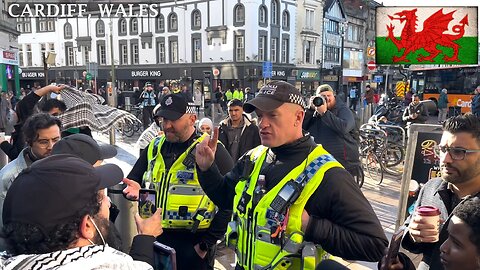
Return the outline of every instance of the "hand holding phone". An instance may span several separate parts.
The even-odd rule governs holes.
[[[404,234],[405,228],[403,225],[398,231],[393,234],[390,242],[388,248],[385,258],[380,269],[383,270],[389,269],[390,265],[391,265],[395,262],[398,255],[402,239]]]
[[[155,241],[153,245],[154,249],[154,269],[157,270],[176,270],[177,268],[176,257],[176,252],[174,248],[170,247],[159,242]]]
[[[152,216],[156,211],[157,210],[156,203],[157,200],[156,191],[152,189],[140,189],[139,193],[138,208],[139,215],[143,218],[147,218]]]

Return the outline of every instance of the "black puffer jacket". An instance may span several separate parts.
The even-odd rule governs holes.
[[[257,125],[245,115],[243,115],[244,124],[239,141],[239,146],[238,157],[240,157],[248,151],[252,149],[261,144],[259,133],[259,129]],[[219,140],[223,143],[225,147],[231,155],[230,147],[230,143],[228,139],[227,130],[231,124],[229,122],[229,117],[220,123],[219,132]],[[236,161],[238,159],[235,157],[231,157]]]
[[[309,132],[314,139],[316,143],[321,144],[330,153],[348,170],[350,169],[359,163],[359,158],[358,143],[350,133],[355,127],[355,119],[352,111],[342,102],[337,99],[335,107],[328,110],[321,116],[311,109],[307,109],[306,112],[302,128]]]

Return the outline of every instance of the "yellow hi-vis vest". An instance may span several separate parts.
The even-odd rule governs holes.
[[[193,164],[189,169],[184,163],[184,160],[190,155],[195,146],[205,138],[208,134],[204,134],[199,138],[194,141],[190,147],[175,160],[169,170],[166,169],[165,163],[161,153],[161,148],[166,139],[164,135],[152,140],[148,147],[147,157],[148,161],[148,166],[143,178],[147,187],[152,184],[157,192],[157,208],[162,208],[162,224],[163,228],[184,229],[192,229],[195,221],[198,223],[198,229],[204,229],[209,227],[215,213],[216,207],[206,195],[200,186],[194,165],[194,159]]]
[[[325,172],[332,167],[342,167],[320,144],[308,155],[307,159],[291,171],[273,188],[262,196],[254,210],[252,203],[254,192],[261,168],[267,155],[268,148],[261,146],[255,148],[249,152],[250,158],[255,164],[248,180],[238,182],[235,188],[234,209],[235,213],[234,220],[229,225],[227,236],[231,236],[232,228],[237,230],[236,252],[237,256],[237,263],[246,270],[269,269],[314,269],[319,262],[329,256],[320,246],[304,241],[304,236],[301,217],[308,200],[322,182]],[[272,229],[278,222],[273,219],[275,211],[269,206],[286,183],[305,175],[310,178],[304,187],[299,196],[289,208],[285,220],[288,218],[283,235],[283,246],[272,239]],[[246,205],[244,214],[237,208],[244,192],[248,193],[252,199]]]

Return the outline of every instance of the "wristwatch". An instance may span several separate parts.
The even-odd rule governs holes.
[[[209,250],[209,248],[208,244],[204,242],[200,242],[199,245],[200,250],[205,251],[205,252]]]

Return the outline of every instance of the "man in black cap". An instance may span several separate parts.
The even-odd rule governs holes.
[[[63,138],[54,145],[52,149],[52,154],[71,154],[76,156],[88,162],[94,166],[100,166],[104,159],[114,158],[117,154],[117,150],[114,146],[107,144],[99,144],[91,137],[87,135],[83,134],[74,134]]]
[[[140,98],[142,100],[143,110],[143,116],[142,120],[144,129],[147,129],[150,123],[153,122],[152,114],[153,110],[156,105],[156,97],[153,86],[150,82],[147,82],[144,87],[144,91],[141,93]]]
[[[177,252],[178,269],[207,269],[209,264],[213,270],[214,251],[217,240],[222,239],[231,216],[229,211],[220,210],[216,213],[215,206],[207,197],[199,185],[195,170],[195,146],[207,137],[196,132],[195,123],[197,118],[194,105],[189,103],[181,94],[172,94],[164,97],[156,114],[161,118],[161,124],[164,134],[152,140],[148,146],[141,154],[128,176],[124,181],[128,186],[124,191],[127,197],[138,199],[140,186],[155,189],[157,193],[157,208],[162,208],[164,233],[157,240],[174,248]],[[220,144],[215,158],[215,162],[222,173],[228,172],[233,166],[233,161],[225,148]]]
[[[160,211],[148,219],[141,219],[138,213],[135,219],[140,235],[133,240],[131,254],[143,261],[137,261],[125,254],[106,245],[106,240],[111,230],[109,219],[109,201],[105,194],[105,189],[122,181],[123,173],[117,165],[111,164],[95,167],[87,162],[72,155],[53,155],[35,163],[19,175],[12,185],[6,197],[3,212],[3,235],[8,243],[7,252],[14,257],[0,263],[1,269],[67,269],[150,269],[153,264],[153,243],[156,237],[162,233]]]
[[[350,260],[379,261],[388,242],[381,226],[372,208],[350,175],[321,145],[317,145],[308,134],[304,134],[302,130],[305,103],[301,94],[293,85],[282,81],[272,81],[261,88],[258,95],[243,106],[246,113],[255,111],[258,116],[261,141],[262,145],[251,150],[236,163],[232,171],[222,176],[213,160],[217,147],[218,132],[214,133],[213,139],[203,141],[197,146],[196,155],[197,173],[203,189],[216,205],[222,208],[234,210],[234,218],[227,233],[229,244],[235,245],[237,254],[237,269],[269,269],[279,265],[291,269],[301,269],[303,264],[314,268],[328,253]]]

